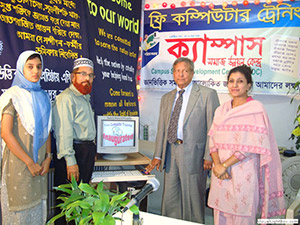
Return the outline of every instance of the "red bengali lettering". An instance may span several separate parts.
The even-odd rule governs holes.
[[[116,146],[121,143],[131,140],[133,140],[134,136],[133,134],[131,135],[123,135],[119,136],[113,135],[109,135],[103,134],[103,139],[106,140],[113,142],[115,146]]]
[[[254,50],[254,48],[258,46],[258,54],[262,57],[262,53],[263,41],[266,39],[263,37],[244,37],[243,34],[240,38],[235,35],[234,39],[228,38],[208,38],[205,33],[203,38],[186,38],[164,39],[168,43],[175,43],[167,49],[169,53],[177,58],[182,56],[186,56],[191,52],[187,43],[192,42],[192,59],[195,63],[198,57],[197,50],[197,45],[200,41],[203,44],[202,61],[205,66],[206,64],[207,46],[210,41],[210,47],[223,48],[227,49],[233,45],[233,53],[236,57],[238,54],[238,48],[240,48],[239,55],[244,57],[244,51],[245,45],[248,50]]]

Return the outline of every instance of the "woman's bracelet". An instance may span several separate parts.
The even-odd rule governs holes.
[[[222,165],[226,170],[228,167],[224,162]]]
[[[47,151],[46,156],[46,158],[50,158],[52,161],[53,157],[53,153],[48,153]]]

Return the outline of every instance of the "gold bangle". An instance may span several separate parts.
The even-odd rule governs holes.
[[[228,165],[227,167],[225,163],[223,163],[222,165],[226,170],[228,167]]]

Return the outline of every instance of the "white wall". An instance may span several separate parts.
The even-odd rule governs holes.
[[[291,98],[287,96],[269,95],[253,95],[253,98],[262,102],[265,107],[272,125],[274,131],[278,146],[284,147],[296,150],[294,146],[294,141],[288,140],[292,131],[294,127],[293,123],[298,105],[300,102],[296,100],[291,104],[290,103]],[[142,99],[139,103],[140,112],[141,134],[142,136],[143,132],[143,125],[145,124],[149,125],[149,141],[155,141],[156,134],[157,128],[158,117],[161,97],[166,91],[149,90],[145,89],[139,91],[139,95]],[[218,94],[221,104],[230,99],[230,96],[227,94]],[[141,135],[141,140],[143,138]]]

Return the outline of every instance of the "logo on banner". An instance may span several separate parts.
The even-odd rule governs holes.
[[[142,44],[142,49],[145,51],[147,51],[152,48],[159,43],[158,32],[155,32],[149,35],[145,34],[145,36],[144,40]]]
[[[144,51],[144,55],[143,66],[147,64],[149,62],[159,54],[159,45],[160,39],[158,36],[159,33],[157,32],[153,32],[155,33],[149,34],[150,35],[145,34],[144,40],[142,43],[142,48]]]

